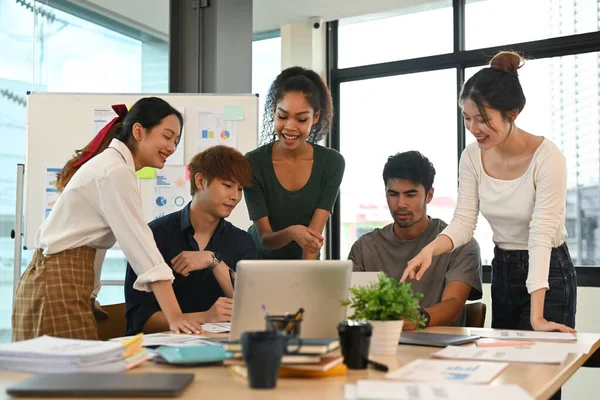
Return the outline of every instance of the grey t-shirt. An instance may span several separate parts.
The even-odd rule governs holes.
[[[394,278],[400,279],[409,260],[415,257],[423,248],[437,237],[447,225],[444,221],[430,217],[430,222],[425,232],[413,240],[403,241],[396,238],[393,233],[393,224],[375,230],[362,236],[354,243],[348,257],[354,264],[354,271],[381,271]],[[446,283],[453,281],[461,281],[470,285],[472,289],[468,300],[482,299],[481,261],[479,247],[475,239],[471,239],[468,243],[456,249],[452,252],[433,258],[431,265],[420,281],[411,281],[413,290],[424,294],[420,302],[421,306],[425,308],[430,307],[440,302]],[[462,315],[453,325],[464,326],[466,317],[464,309]]]

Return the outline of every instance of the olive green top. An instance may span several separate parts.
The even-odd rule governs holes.
[[[343,176],[345,167],[345,161],[342,155],[335,150],[314,144],[313,164],[310,177],[304,187],[296,191],[289,191],[282,186],[276,175],[272,160],[272,143],[261,146],[245,155],[251,165],[253,173],[253,186],[243,189],[249,214],[252,221],[268,216],[271,227],[274,232],[280,231],[292,225],[301,225],[308,226],[314,213],[317,208],[332,212]],[[282,248],[270,251],[263,249],[255,227],[251,226],[249,230],[258,252],[259,258],[268,259],[302,259],[302,249],[296,242],[292,242]]]

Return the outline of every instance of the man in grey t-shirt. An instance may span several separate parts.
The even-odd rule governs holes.
[[[354,271],[382,271],[389,276],[400,279],[408,262],[438,235],[447,225],[444,221],[427,216],[427,204],[431,202],[434,193],[433,184],[435,169],[428,159],[416,151],[409,151],[389,157],[383,172],[387,201],[394,223],[365,234],[354,243],[348,257],[354,264]],[[422,315],[427,322],[426,326],[445,325],[464,326],[466,317],[464,310],[466,300],[474,300],[482,298],[481,263],[479,245],[473,240],[451,252],[434,258],[428,273],[419,281],[411,281],[413,291],[425,294],[420,302]],[[404,330],[412,330],[417,327],[405,321]]]

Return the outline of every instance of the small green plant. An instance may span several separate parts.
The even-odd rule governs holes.
[[[351,298],[352,299],[342,302],[342,306],[351,306],[354,310],[354,314],[348,318],[355,320],[363,320],[380,321],[403,320],[418,324],[421,319],[419,311],[419,299],[423,297],[423,293],[414,293],[410,283],[401,283],[397,280],[388,276],[381,272],[378,276],[378,281],[365,286],[354,288],[350,288]]]

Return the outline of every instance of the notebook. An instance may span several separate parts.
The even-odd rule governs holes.
[[[438,347],[445,347],[451,345],[458,345],[473,342],[479,339],[479,336],[456,335],[433,333],[424,332],[402,331],[399,341],[399,344],[408,345],[416,345]]]
[[[308,354],[318,355],[325,354],[339,347],[339,339],[302,339],[302,344],[299,353],[307,355]],[[237,353],[242,352],[242,347],[240,341],[233,341],[225,344],[226,351]],[[295,339],[288,340],[288,351],[296,351],[299,342]]]
[[[76,373],[74,374],[45,374],[35,375],[13,386],[7,388],[6,393],[16,397],[70,397],[74,398],[91,397],[175,397],[181,394],[186,387],[194,380],[194,374],[178,373],[137,373],[133,374],[121,373]]]

